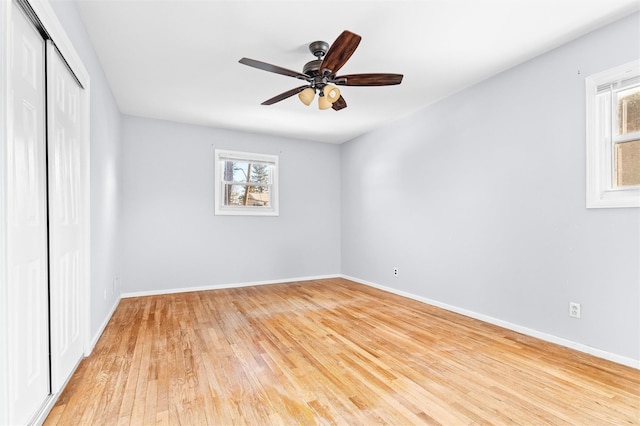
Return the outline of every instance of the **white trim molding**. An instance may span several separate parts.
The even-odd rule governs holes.
[[[47,34],[55,45],[81,85],[84,89],[88,89],[90,78],[89,74],[72,44],[63,27],[52,8],[48,0],[23,0],[29,5],[36,15]]]
[[[616,143],[616,132],[613,123],[617,123],[616,102],[614,98],[618,90],[623,90],[627,87],[638,87],[640,79],[640,60],[636,60],[589,76],[585,78],[586,96],[586,208],[640,207],[640,186],[615,188],[614,181],[615,156],[614,151]],[[637,131],[624,136],[630,136],[624,141],[640,138],[640,132]]]
[[[215,199],[214,211],[215,215],[279,216],[279,181],[278,177],[279,167],[279,160],[277,155],[242,152],[220,149],[214,149],[215,160],[214,195]],[[228,194],[227,190],[236,186],[245,186],[245,197],[268,195],[265,200],[255,200],[256,205],[246,205],[247,199],[245,198],[245,205],[233,204],[231,200],[232,191]],[[259,166],[265,167],[261,178],[257,181],[251,178],[251,171]],[[244,175],[244,180],[235,181],[236,171],[241,171]],[[251,187],[258,188],[268,188],[264,193],[249,191]],[[248,169],[245,173],[237,164],[245,164]],[[229,166],[228,170],[225,166]]]
[[[6,351],[8,344],[8,330],[6,326],[8,322],[8,302],[7,251],[6,246],[7,236],[6,175],[6,152],[9,138],[7,124],[8,109],[9,102],[8,73],[9,61],[7,60],[9,49],[10,15],[12,7],[12,1],[0,1],[0,40],[0,55],[3,59],[0,63],[0,172],[0,349],[0,375],[3,379],[0,383],[0,424],[8,424],[8,404],[9,400],[8,381],[4,379],[8,374],[8,359]]]
[[[223,289],[294,282],[300,282],[336,278],[342,278],[414,300],[472,318],[548,342],[556,344],[630,367],[640,369],[640,361],[608,352],[566,339],[485,315],[410,293],[343,274],[333,274],[329,275],[314,276],[262,281],[201,286],[147,291],[122,293],[121,298],[131,298],[148,296]]]
[[[98,341],[102,335],[112,317],[120,303],[121,297],[118,297],[98,330],[91,340],[89,346],[85,352],[85,357],[89,356],[95,347]]]
[[[408,298],[472,318],[491,324],[551,343],[556,344],[620,364],[635,368],[640,370],[640,361],[605,351],[576,342],[515,324],[475,312],[427,298],[353,277],[345,275],[341,275],[342,278]]]
[[[129,298],[158,295],[202,291],[214,290],[243,287],[274,284],[309,281],[343,277],[338,274],[333,274],[331,275],[311,276],[305,277],[289,278],[273,280],[225,284],[188,287],[159,290],[153,290],[147,291],[122,293],[121,298]]]

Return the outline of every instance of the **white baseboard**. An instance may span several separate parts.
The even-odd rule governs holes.
[[[451,305],[419,296],[413,294],[346,275],[341,275],[342,278],[405,297],[415,300],[472,318],[476,319],[514,331],[549,342],[585,353],[620,364],[628,366],[633,368],[640,369],[640,360],[637,360],[612,353],[559,337],[488,316]]]
[[[49,396],[41,408],[29,424],[36,426],[41,426],[45,421],[53,408],[59,397],[64,390],[82,360],[79,360],[61,387],[59,391],[51,394]],[[102,334],[120,302],[120,297],[115,302],[100,328],[90,342],[88,347],[84,350],[83,357],[85,358],[89,356],[93,350],[97,342]]]
[[[138,292],[129,292],[121,294],[121,298],[128,298],[157,295],[201,291],[213,290],[244,287],[251,286],[275,284],[292,282],[317,280],[343,277],[339,274],[333,274],[331,275],[313,276],[292,278],[273,280],[251,282],[210,285],[191,287],[187,287],[159,290],[154,290]]]
[[[93,337],[90,343],[88,348],[86,348],[84,355],[86,358],[90,355],[98,341],[108,324],[119,304],[122,297],[118,297],[106,317],[101,326],[97,332]]]
[[[177,293],[212,290],[292,282],[336,278],[340,277],[346,279],[418,301],[495,325],[533,337],[569,348],[601,358],[634,368],[640,369],[640,360],[636,360],[556,336],[465,309],[396,289],[342,274],[326,275],[262,281],[176,288],[170,289],[123,293],[120,298],[128,298]],[[118,300],[92,343],[92,350],[118,304]]]
[[[37,413],[33,419],[27,424],[34,426],[42,426],[53,408],[59,397],[61,392],[49,395],[41,408]]]
[[[58,391],[50,394],[49,395],[38,412],[32,420],[27,424],[34,426],[39,426],[43,425],[56,403],[62,393],[71,379],[73,375],[79,366],[82,359],[80,359],[73,368],[68,376]]]

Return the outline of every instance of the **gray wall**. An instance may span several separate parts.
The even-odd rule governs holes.
[[[342,274],[460,308],[636,360],[640,359],[640,289],[639,208],[585,209],[585,76],[636,59],[640,50],[639,15],[635,14],[441,101],[383,129],[342,145]],[[582,303],[582,320],[568,317],[568,301]],[[391,274],[397,265],[400,273],[397,279]]]
[[[119,300],[119,289],[113,289],[113,282],[118,273],[120,264],[119,217],[119,172],[121,129],[121,116],[94,50],[73,2],[66,0],[50,0],[51,5],[78,53],[90,75],[91,97],[90,105],[91,113],[90,177],[91,243],[91,336],[95,338],[115,303]]]
[[[340,146],[221,130],[156,120],[125,116],[123,130],[123,246],[124,262],[122,278],[122,292],[156,291],[199,286],[210,286],[336,274],[340,273]],[[280,215],[275,217],[214,216],[214,148],[279,155]]]
[[[119,276],[122,292],[153,291],[341,273],[635,359],[640,359],[639,209],[586,210],[585,205],[585,161],[584,76],[638,58],[638,13],[464,91],[392,125],[341,146],[310,143],[130,117],[121,117],[72,1],[55,0],[51,3],[92,76],[91,172],[92,258],[91,331],[96,334],[118,297],[111,291],[114,277]],[[213,148],[280,154],[282,184],[280,217],[226,217],[213,215]],[[577,320],[567,317],[569,300],[582,303],[583,319]],[[400,276],[394,279],[391,269],[400,267]]]

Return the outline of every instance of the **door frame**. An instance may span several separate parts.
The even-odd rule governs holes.
[[[90,330],[91,317],[90,220],[90,76],[58,18],[47,0],[15,0],[30,9],[41,28],[53,42],[82,87],[80,99],[81,121],[81,143],[85,144],[86,150],[81,166],[86,179],[82,184],[83,199],[82,214],[84,218],[83,245],[85,249],[83,258],[84,266],[83,287],[81,298],[82,306],[83,347],[84,357],[88,356],[92,350]],[[8,362],[7,357],[8,340],[7,319],[7,287],[8,289],[6,240],[7,232],[7,213],[6,190],[7,180],[4,172],[0,172],[0,349],[0,377],[7,377]],[[1,170],[6,170],[7,155],[6,150],[8,140],[7,119],[9,111],[8,99],[8,63],[7,59],[10,28],[9,24],[12,14],[18,6],[13,0],[0,1],[0,32],[2,36],[0,44],[0,54],[3,59],[0,69],[0,129],[5,129],[0,132],[0,160]],[[8,384],[4,380],[0,382],[0,424],[6,424],[8,420],[7,415],[10,396],[8,392]],[[53,393],[39,414],[44,417],[36,418],[36,423],[42,423],[59,395]],[[51,318],[50,328],[54,326],[55,318]]]

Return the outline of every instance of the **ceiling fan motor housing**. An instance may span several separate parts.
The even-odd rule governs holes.
[[[303,69],[303,74],[313,77],[319,76],[320,72],[320,67],[322,63],[322,59],[325,55],[329,47],[329,43],[322,41],[316,41],[309,44],[309,51],[318,59],[306,63]]]
[[[314,77],[320,74],[320,67],[322,63],[322,59],[318,59],[309,62],[304,65],[303,70],[303,74],[305,74],[309,76]]]
[[[329,47],[329,43],[322,41],[315,41],[310,44],[309,47],[310,52],[319,59],[323,57],[326,53]]]
[[[309,51],[318,59],[306,63],[303,69],[303,73],[313,78],[310,82],[312,87],[321,90],[327,82],[327,78],[321,77],[321,71],[320,69],[325,55],[329,48],[329,43],[322,41],[316,41],[309,44]]]

